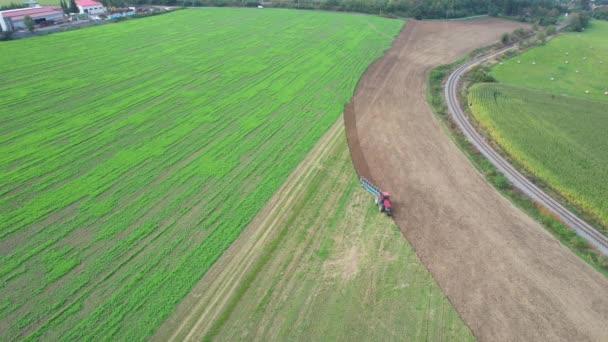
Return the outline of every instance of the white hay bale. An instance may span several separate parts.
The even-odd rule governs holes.
[[[577,70],[574,72],[579,73],[579,71]]]
[[[583,57],[583,60],[586,60],[587,58],[588,57]]]
[[[522,62],[519,60],[516,62],[519,64]]]
[[[565,64],[569,64],[569,61],[565,61]]]
[[[550,80],[553,81],[556,79],[553,77],[551,77]]]
[[[603,64],[603,61],[599,61],[600,64]]]
[[[585,93],[588,94],[591,92],[588,90],[586,90]]]
[[[605,90],[604,95],[608,95],[608,91],[606,91]]]
[[[534,65],[537,63],[534,61],[531,63]]]
[[[566,52],[565,55],[569,55],[569,52]]]

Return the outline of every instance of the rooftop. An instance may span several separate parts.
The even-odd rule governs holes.
[[[102,4],[98,2],[91,0],[79,0],[75,1],[77,6],[84,6],[82,7],[89,6],[101,6]]]

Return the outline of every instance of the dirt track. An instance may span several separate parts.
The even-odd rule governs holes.
[[[465,321],[479,340],[524,340],[529,341],[554,340],[608,340],[608,280],[564,247],[537,223],[516,208],[491,187],[443,132],[425,101],[425,83],[428,70],[437,65],[453,61],[475,48],[497,41],[501,33],[513,30],[517,23],[493,19],[459,22],[424,22],[410,21],[385,56],[370,67],[359,83],[352,104],[346,109],[345,122],[355,165],[361,173],[371,178],[393,194],[397,224]]]

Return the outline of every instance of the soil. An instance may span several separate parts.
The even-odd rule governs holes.
[[[354,164],[360,174],[373,180],[384,190],[392,192],[395,220],[402,232],[474,334],[480,340],[503,341],[559,341],[608,341],[608,280],[565,247],[539,224],[522,212],[490,186],[442,130],[425,101],[427,72],[435,66],[451,62],[476,48],[496,42],[502,33],[511,31],[519,25],[515,22],[490,18],[453,22],[410,20],[388,52],[368,69],[358,84],[353,100],[345,110],[345,124]]]
[[[322,340],[355,341],[398,340],[413,341],[472,341],[473,336],[416,256],[391,219],[377,211],[373,204],[372,196],[358,185],[345,139],[344,127],[341,119],[317,144],[281,189],[201,280],[151,340],[205,340],[204,336],[219,341],[318,341]]]

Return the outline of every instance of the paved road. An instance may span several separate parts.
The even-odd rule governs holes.
[[[579,235],[588,241],[604,254],[608,256],[608,237],[607,237],[552,198],[525,177],[495,151],[474,128],[463,111],[458,100],[459,78],[472,68],[487,60],[503,53],[511,48],[505,48],[494,52],[490,53],[477,58],[462,65],[458,68],[449,76],[445,88],[445,96],[448,109],[452,117],[470,142],[504,175],[508,178],[513,185],[535,201],[541,204],[556,215]]]

